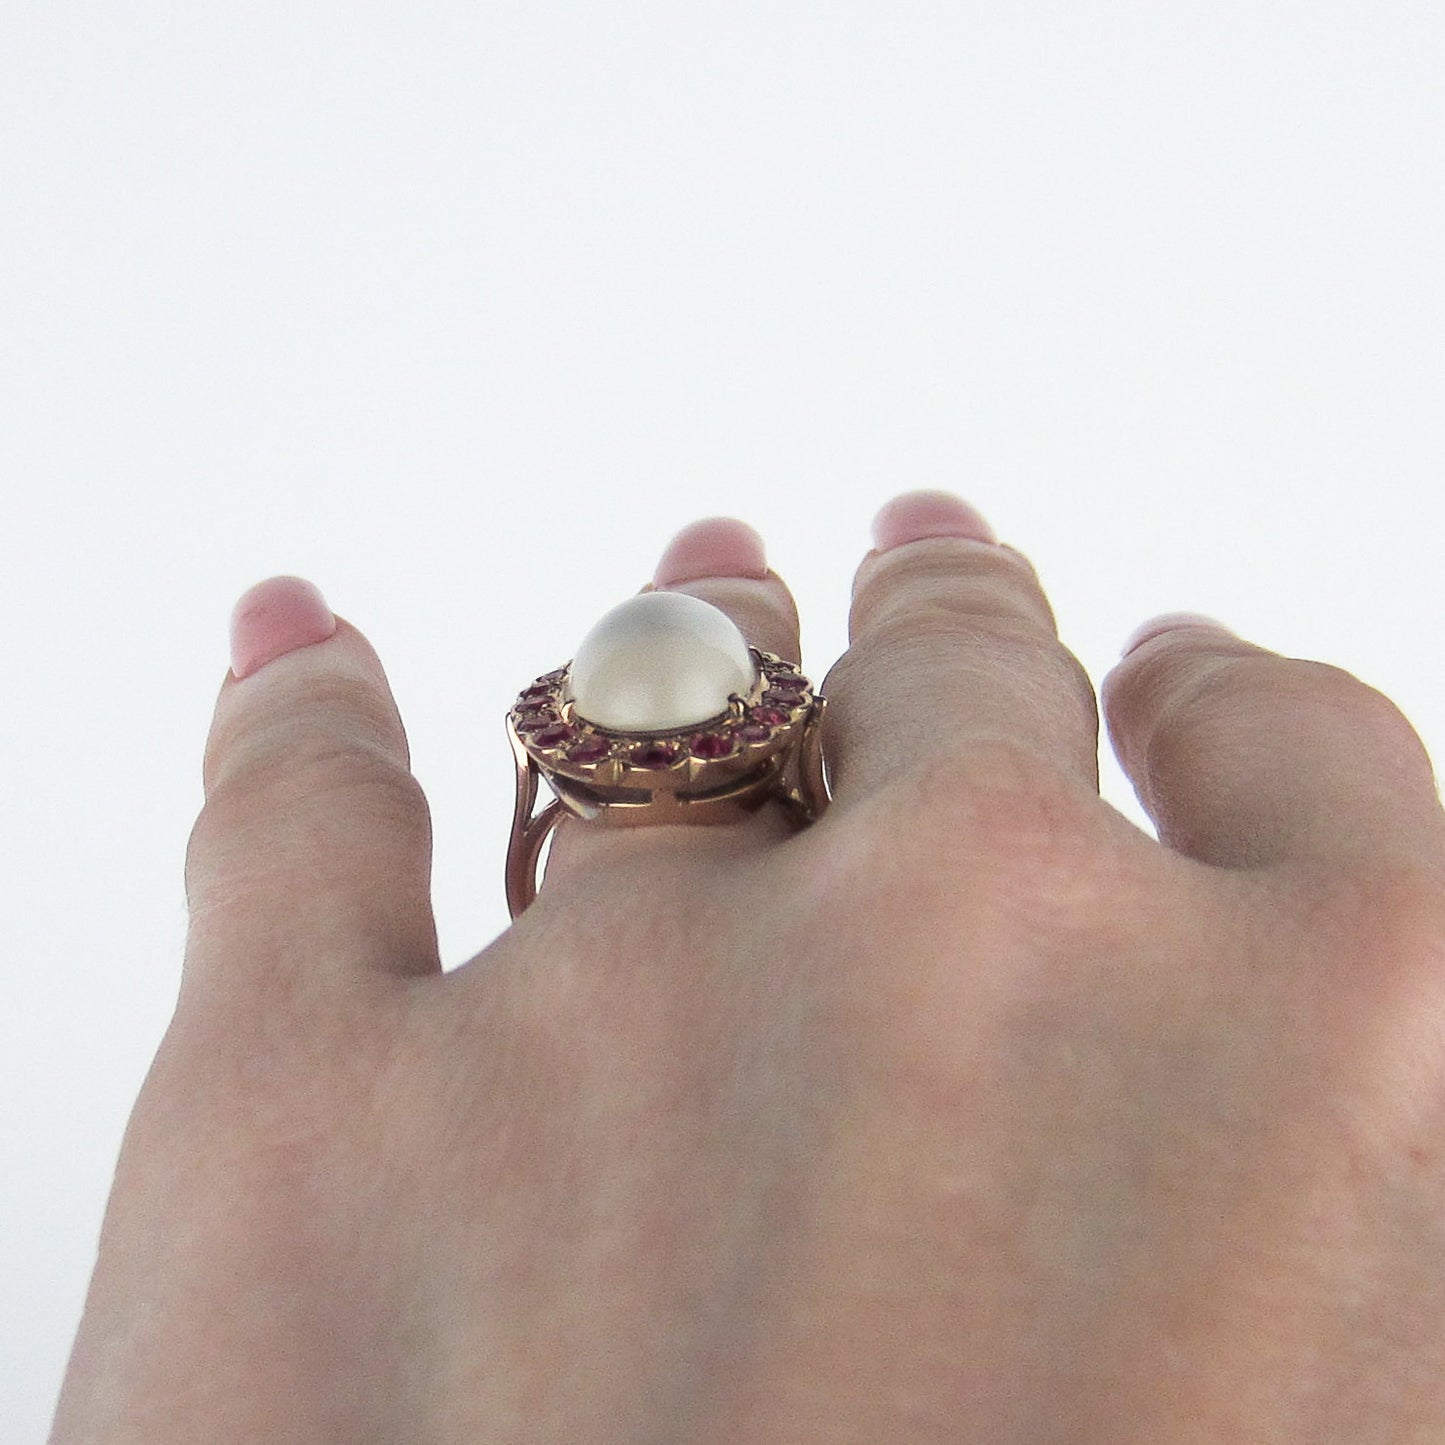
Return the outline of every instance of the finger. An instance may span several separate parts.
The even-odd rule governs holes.
[[[1002,748],[1097,794],[1097,715],[1093,687],[1084,669],[1058,639],[1053,613],[1030,563],[1017,550],[997,544],[987,523],[962,500],[942,492],[915,492],[892,499],[873,520],[875,546],[855,573],[848,650],[831,671],[822,689],[828,698],[824,741],[836,807],[849,808],[911,768],[928,767],[944,756],[981,763],[989,749]]]
[[[1164,844],[1201,862],[1246,869],[1303,864],[1343,865],[1431,857],[1445,867],[1445,821],[1430,760],[1415,730],[1391,700],[1342,668],[1270,652],[1195,614],[1172,614],[1139,628],[1124,658],[1104,679],[1101,694],[1112,745]]]
[[[652,579],[642,591],[663,590],[684,592],[708,602],[730,615],[751,645],[801,664],[800,624],[797,606],[786,584],[768,567],[763,538],[755,529],[737,519],[718,517],[694,522],[677,534],[664,551]]]
[[[276,577],[251,588],[238,602],[232,616],[233,666],[220,691],[203,761],[205,801],[190,838],[185,862],[190,919],[186,961],[187,978],[245,982],[264,975],[302,982],[365,971],[405,975],[440,970],[429,892],[431,849],[430,816],[422,790],[411,773],[406,736],[381,664],[365,638],[347,622],[335,618],[314,586],[296,577]]]
[[[800,626],[796,604],[784,581],[768,567],[763,539],[751,526],[734,518],[716,517],[693,522],[674,537],[662,554],[653,578],[641,591],[663,590],[684,592],[716,606],[734,621],[749,645],[801,664]],[[704,857],[715,860],[729,853],[745,854],[766,843],[787,837],[792,832],[779,809],[767,805],[744,820],[717,827],[667,825],[613,829],[568,816],[557,825],[542,884],[552,897],[578,877],[590,877],[606,862],[629,860],[628,867],[655,868],[665,859],[686,869],[699,867]]]

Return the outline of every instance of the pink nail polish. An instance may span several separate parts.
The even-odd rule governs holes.
[[[993,529],[979,511],[953,493],[935,490],[922,490],[899,495],[886,503],[873,520],[872,533],[875,549],[880,552],[923,538],[951,536],[991,543],[998,542]]]
[[[1216,619],[1202,614],[1183,612],[1177,612],[1160,615],[1144,623],[1132,633],[1123,646],[1121,657],[1126,657],[1146,643],[1167,632],[1187,627],[1205,627],[1234,636],[1238,635]]]
[[[275,659],[294,650],[330,639],[336,629],[336,619],[318,588],[310,582],[295,576],[277,576],[257,584],[242,595],[233,608],[230,621],[231,672],[240,681]]]
[[[761,579],[767,575],[768,567],[763,539],[755,529],[737,518],[715,517],[691,523],[671,540],[658,563],[653,580],[655,586],[664,587],[708,577],[748,577]]]

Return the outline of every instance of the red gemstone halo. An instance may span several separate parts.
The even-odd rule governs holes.
[[[794,724],[806,716],[815,701],[811,684],[796,666],[776,655],[749,647],[759,670],[753,689],[746,696],[733,694],[728,711],[687,727],[660,733],[629,733],[603,728],[576,715],[566,692],[569,664],[539,677],[519,694],[508,715],[508,724],[526,751],[544,770],[588,782],[655,787],[671,776],[677,784],[695,780],[701,770],[717,768],[745,772],[767,759],[784,743]]]

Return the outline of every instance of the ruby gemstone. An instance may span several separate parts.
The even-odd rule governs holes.
[[[630,753],[630,761],[636,766],[659,769],[669,767],[677,756],[677,748],[671,744],[653,743],[639,746]]]
[[[787,713],[773,707],[761,707],[753,707],[749,712],[749,716],[753,721],[773,727],[780,726],[789,722],[789,717]]]
[[[611,751],[611,743],[605,738],[594,736],[589,738],[584,738],[569,749],[566,755],[571,762],[588,763],[599,761]]]
[[[533,733],[559,722],[552,710],[540,710],[535,712],[524,713],[515,725],[518,733]]]
[[[564,723],[557,723],[533,732],[531,739],[534,744],[541,747],[552,747],[568,740],[574,735],[574,728]]]
[[[759,722],[750,722],[740,725],[736,730],[736,735],[742,742],[753,743],[765,741],[773,735],[773,728]]]
[[[701,758],[717,758],[725,756],[735,751],[736,745],[734,738],[726,733],[705,733],[692,738],[690,749],[692,755]]]
[[[792,708],[801,704],[803,700],[802,694],[791,689],[775,688],[770,688],[763,693],[761,701],[783,707]]]

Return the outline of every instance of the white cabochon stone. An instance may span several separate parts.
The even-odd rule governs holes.
[[[747,694],[756,680],[757,668],[741,631],[725,612],[699,599],[680,592],[658,591],[638,594],[604,614],[579,645],[571,664],[568,688],[577,715],[603,728],[627,731],[664,731],[699,723],[726,711],[731,693]]]

